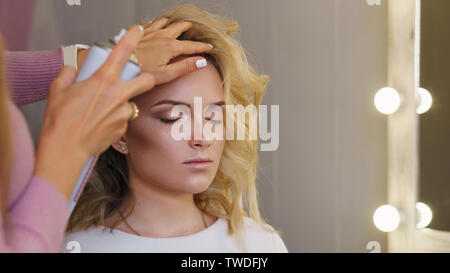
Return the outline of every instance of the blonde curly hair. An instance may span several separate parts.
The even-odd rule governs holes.
[[[268,75],[259,75],[249,64],[244,50],[239,42],[233,38],[239,27],[236,21],[209,13],[192,5],[183,5],[176,8],[166,11],[157,18],[168,18],[170,23],[186,20],[194,22],[193,26],[177,39],[199,41],[212,44],[214,48],[205,57],[214,64],[221,76],[223,83],[225,105],[254,105],[258,111],[269,79]],[[268,231],[280,233],[264,221],[260,213],[256,185],[256,176],[258,160],[257,148],[259,140],[249,140],[249,122],[245,118],[246,140],[226,140],[225,145],[217,173],[213,181],[206,191],[194,195],[194,200],[197,207],[206,213],[215,216],[224,218],[228,220],[228,231],[230,235],[241,230],[244,223],[244,216],[250,217]],[[88,229],[92,225],[96,226],[103,225],[105,219],[121,206],[130,192],[127,185],[128,173],[125,157],[110,147],[107,151],[100,156],[94,171],[70,218],[67,231],[71,232]],[[141,24],[146,24],[149,19],[143,19]]]

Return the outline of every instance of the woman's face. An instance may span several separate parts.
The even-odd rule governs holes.
[[[207,67],[183,76],[171,82],[156,87],[150,91],[139,96],[133,100],[141,111],[139,117],[129,123],[128,130],[123,138],[128,146],[127,160],[130,174],[136,176],[140,181],[172,191],[187,193],[198,193],[206,190],[215,177],[225,144],[225,140],[194,140],[194,122],[202,128],[206,122],[215,122],[215,128],[224,126],[223,121],[207,111],[215,104],[219,105],[223,104],[224,99],[222,81],[218,72],[212,64],[208,63]],[[190,123],[191,121],[190,140],[175,140],[171,134],[171,128],[177,119],[181,117],[182,113],[172,115],[171,111],[175,104],[187,104],[191,112]],[[202,97],[202,107],[203,119],[194,118],[194,97]],[[199,164],[185,163],[197,157],[208,158],[212,162]]]

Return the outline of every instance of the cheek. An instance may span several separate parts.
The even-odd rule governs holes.
[[[219,142],[218,140],[216,144],[215,142],[215,151],[219,157],[221,156],[225,146],[225,140],[220,140]]]
[[[157,139],[155,137],[154,131],[152,126],[147,125],[144,121],[140,120],[129,124],[128,129],[126,133],[126,139],[130,152],[134,150],[141,149],[146,150],[152,148],[156,146]]]
[[[145,167],[166,164],[172,162],[172,164],[178,161],[176,157],[179,150],[180,143],[173,139],[170,134],[170,126],[163,124],[158,124],[158,121],[148,121],[142,120],[138,123],[130,124],[126,134],[126,139],[129,150],[129,158],[134,166],[138,168],[141,167]]]
[[[161,149],[166,150],[175,145],[176,146],[178,142],[174,140],[171,136],[171,128],[172,124],[166,124],[160,121],[156,118],[143,116],[142,118],[139,118],[135,121],[129,124],[128,129],[126,133],[126,138],[127,142],[134,146],[147,149],[149,148],[156,149]]]
[[[201,174],[189,171],[180,167],[183,161],[187,159],[192,153],[190,150],[188,141],[175,141],[171,136],[170,131],[170,126],[157,121],[147,120],[136,120],[134,124],[130,123],[126,136],[129,152],[127,159],[134,171],[139,177],[168,188],[189,192],[196,193],[203,191],[207,188],[215,177],[222,153],[225,146],[225,140],[217,140],[213,141],[208,154],[215,159],[217,165],[208,172]]]

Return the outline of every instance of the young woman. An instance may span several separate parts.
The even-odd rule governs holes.
[[[193,131],[196,125],[202,128],[208,124],[216,130],[226,131],[225,114],[223,118],[211,109],[225,108],[225,105],[259,105],[268,81],[268,76],[257,74],[247,62],[243,48],[232,36],[238,28],[237,22],[220,18],[190,5],[184,5],[160,15],[173,22],[188,20],[194,22],[194,26],[184,33],[179,39],[211,43],[214,47],[205,57],[209,63],[204,69],[187,74],[137,97],[133,100],[141,111],[141,115],[130,123],[126,133],[101,155],[93,173],[70,219],[67,231],[68,235],[63,244],[63,251],[100,252],[288,252],[277,231],[263,221],[259,212],[255,182],[258,140],[227,140],[204,138],[196,141]],[[175,122],[183,118],[193,120],[188,140],[174,140],[172,128]],[[201,97],[203,118],[194,117],[194,101]],[[177,105],[184,105],[190,109],[191,118],[183,113],[173,114],[172,109]],[[182,60],[188,56],[182,56],[171,61]],[[245,126],[248,132],[249,124],[245,120]]]

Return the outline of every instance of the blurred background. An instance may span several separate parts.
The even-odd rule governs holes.
[[[448,217],[450,210],[450,169],[447,165],[450,161],[450,147],[449,143],[450,135],[450,108],[446,107],[450,102],[450,94],[449,90],[450,82],[449,74],[450,70],[450,18],[447,13],[450,9],[450,1],[440,0],[422,1],[421,24],[421,30],[420,86],[431,92],[433,99],[433,105],[430,110],[420,116],[419,142],[420,160],[420,199],[432,208],[433,218],[429,227],[434,229],[450,231],[450,217]]]
[[[23,9],[25,0],[0,0],[0,17],[6,42],[8,50],[48,50],[75,43],[89,44],[109,38],[122,28],[138,22],[142,17],[155,17],[168,8],[184,3],[192,3],[208,11],[235,18],[241,24],[238,36],[247,52],[250,61],[259,72],[270,75],[271,79],[263,104],[280,106],[280,140],[278,150],[270,152],[260,152],[260,163],[257,181],[262,212],[269,223],[282,231],[282,238],[290,252],[369,252],[368,242],[377,241],[382,252],[387,251],[387,235],[375,227],[372,219],[375,209],[387,202],[387,117],[376,110],[373,103],[375,93],[386,85],[388,49],[388,13],[385,1],[348,0],[235,0],[185,1],[163,0],[80,0],[78,5],[76,0],[57,0],[35,1],[33,8]],[[46,101],[22,107],[36,142],[41,125]],[[31,30],[24,27],[27,20],[31,20]],[[6,3],[14,8],[3,8]]]

